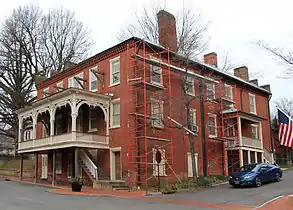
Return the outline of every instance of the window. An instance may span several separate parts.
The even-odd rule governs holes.
[[[90,111],[89,114],[89,129],[92,130],[96,130],[97,128],[97,122],[98,118],[97,120],[98,112],[98,107],[91,107],[89,111]]]
[[[152,84],[161,85],[163,84],[162,71],[162,69],[158,66],[154,65],[150,65],[151,82]],[[156,58],[152,57],[152,59],[158,60]]]
[[[44,89],[43,88],[42,94],[43,92],[43,98],[47,97],[48,95],[49,97],[49,87]]]
[[[157,127],[163,127],[163,121],[162,123],[163,115],[163,101],[153,100],[152,99],[151,108],[152,124],[152,126]]]
[[[189,77],[186,77],[185,81],[185,85],[184,86],[186,94],[194,96],[195,95],[195,91],[194,82],[193,78]]]
[[[211,114],[208,118],[208,127],[209,135],[211,136],[215,136],[217,135],[216,124],[216,116],[212,115]]]
[[[228,85],[225,85],[225,96],[228,100],[233,101],[233,90],[232,86]]]
[[[111,109],[112,107],[111,112],[111,127],[120,127],[120,99],[117,99],[113,101],[112,100]]]
[[[190,116],[192,131],[196,131],[197,130],[196,119],[196,109],[190,109]]]
[[[211,100],[215,99],[215,85],[212,83],[206,83],[207,98],[207,99]]]
[[[255,99],[255,95],[249,94],[249,101],[250,109],[250,113],[252,113],[256,114],[256,106]]]
[[[63,85],[63,81],[60,82],[59,82],[56,84],[57,88],[57,92],[59,92],[63,90],[64,86]]]
[[[42,124],[42,135],[43,139],[44,137],[48,137],[48,131],[45,124]]]
[[[56,133],[57,135],[62,134],[62,130],[63,132],[62,127],[62,116],[63,115],[60,114],[56,115],[56,120],[55,118],[56,122],[56,125],[55,123],[56,127],[55,130],[56,128]]]
[[[25,130],[24,133],[24,139],[23,137],[24,141],[25,141],[33,139],[32,138],[32,130]]]
[[[89,90],[92,91],[97,91],[98,81],[98,79],[95,73],[93,72],[96,71],[97,71],[97,67],[96,67],[89,69]]]
[[[56,174],[62,174],[62,153],[56,153],[56,169],[55,170]]]
[[[79,78],[83,79],[83,72],[79,74],[74,76],[74,77],[69,78],[68,81],[68,87],[70,88],[74,87],[72,88],[78,88],[83,89],[84,81],[80,80],[79,79],[79,83],[75,78]],[[78,84],[80,83],[83,85]]]
[[[115,85],[120,84],[120,57],[116,57],[118,58],[115,58],[111,60],[110,61],[110,74],[111,72],[110,81],[110,86],[111,86]]]
[[[165,154],[165,149],[157,148],[153,148],[153,176],[158,176],[158,172],[160,176],[167,176],[166,171]],[[156,156],[157,152],[160,152],[161,156],[161,161],[158,165],[158,162],[156,160]],[[159,164],[159,167],[158,166]],[[158,170],[159,169],[159,172]]]
[[[260,138],[258,136],[258,125],[256,125],[252,124],[251,127],[252,134],[252,138],[256,139]]]

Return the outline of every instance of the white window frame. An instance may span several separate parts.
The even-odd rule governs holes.
[[[114,85],[119,85],[121,80],[121,67],[120,60],[120,56],[117,57],[110,60],[110,86],[108,87],[116,86]],[[113,81],[113,65],[115,62],[119,62],[119,81],[115,83]]]
[[[166,171],[166,150],[161,148],[154,148],[152,149],[153,155],[153,176],[158,176],[158,166],[159,164],[159,174],[161,176],[167,176]],[[158,164],[157,162],[156,159],[156,153],[158,149],[161,153],[162,159],[160,163]]]
[[[151,101],[151,115],[152,121],[151,119],[152,125],[152,127],[159,128],[163,128],[164,126],[162,121],[164,116],[163,112],[164,108],[163,110],[164,105],[164,101],[153,99]],[[159,106],[161,112],[161,116],[159,117],[154,117],[154,115],[158,115],[154,113],[154,106],[155,104],[159,104],[160,108]],[[160,122],[155,122],[156,120]],[[154,118],[158,118],[159,119],[154,119]],[[158,120],[162,119],[161,120],[161,121]]]
[[[208,100],[214,100],[216,96],[215,95],[215,84],[213,83],[206,83],[206,87],[207,97]],[[214,92],[213,93],[212,97],[208,95],[208,90],[210,90],[210,89]],[[209,85],[211,85],[211,89],[210,87],[209,89]]]
[[[230,85],[226,84],[224,85],[225,91],[225,98],[231,101],[235,100],[234,99],[233,94],[233,87]],[[228,96],[227,93],[227,89],[228,87],[231,91],[231,96]]]
[[[57,174],[62,174],[62,153],[56,153],[55,156],[56,154],[55,165],[56,165],[55,172]]]
[[[193,176],[192,164],[191,153],[189,152],[187,152],[187,161],[188,167],[187,165],[188,171],[188,178],[194,177]],[[198,165],[198,153],[194,153],[196,165],[196,169],[197,177],[199,176]]]
[[[48,86],[47,88],[44,88],[42,92],[43,96],[43,98],[47,97],[47,95],[43,93],[48,93],[48,96],[50,94],[50,90]]]
[[[251,124],[251,128],[252,136],[253,139],[259,139],[259,132],[258,134],[259,130],[259,126],[255,124]],[[255,129],[255,138],[253,135],[253,129]]]
[[[254,94],[249,93],[249,109],[250,113],[256,114],[256,98]],[[251,110],[251,99],[250,101],[251,97],[253,97],[253,102],[254,110]]]
[[[57,83],[56,86],[59,87],[64,88],[64,84],[63,81],[61,81]],[[57,92],[63,91],[57,88]]]
[[[154,65],[150,64],[150,81],[151,83],[156,85],[163,86],[163,75],[162,68],[160,66],[156,65]],[[153,67],[158,68],[158,72],[160,73],[160,82],[155,81],[153,78],[154,78],[153,73]],[[158,61],[160,62],[162,61],[157,58],[152,56],[150,56],[150,57],[150,58]]]
[[[196,114],[196,109],[194,109],[190,108],[190,113],[192,117],[192,131],[195,131],[197,129]]]
[[[94,76],[93,70],[97,71],[98,70],[98,66],[96,66],[94,67],[89,69],[89,90],[93,92],[99,91],[98,90],[98,78],[97,78],[95,74]],[[96,81],[96,88],[92,89],[92,82],[93,82]]]
[[[96,119],[97,122],[98,118],[96,117],[93,118],[91,112],[92,114],[91,110],[93,109],[97,109],[99,107],[90,107],[89,110],[89,130],[90,132],[97,131],[98,131],[98,130],[97,126],[96,128],[92,128],[91,125],[92,125],[91,122],[93,119]]]
[[[75,75],[72,77],[68,78],[68,88],[74,88],[83,89],[79,84],[74,78],[74,77],[78,77],[82,79],[84,78],[84,73],[82,72],[78,73],[80,74]],[[84,84],[83,80],[81,83],[83,83],[83,86]]]
[[[215,134],[210,134],[209,128],[209,124],[208,122],[208,127],[209,137],[216,137],[217,135],[217,116],[213,114],[209,114],[208,117],[208,121],[209,123],[209,118],[212,117],[214,118],[215,128]]]
[[[186,78],[184,86],[186,94],[193,96],[195,96],[195,88],[194,79],[191,77],[186,76]],[[190,91],[187,87],[187,84],[191,85],[191,89]]]
[[[110,128],[119,128],[121,125],[121,107],[120,98],[116,99],[115,99],[111,101],[110,110]],[[113,112],[114,104],[119,104],[120,106],[120,112],[119,114],[120,118],[119,122],[120,120],[119,126],[118,124],[116,125],[113,124],[114,120]]]

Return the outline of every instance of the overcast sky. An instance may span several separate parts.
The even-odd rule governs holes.
[[[235,65],[244,65],[248,66],[250,72],[261,72],[262,76],[259,80],[259,85],[271,84],[273,95],[273,100],[277,100],[281,96],[290,97],[293,95],[293,79],[287,80],[277,78],[286,67],[272,57],[265,51],[256,46],[253,42],[260,39],[277,46],[289,48],[292,46],[293,34],[292,22],[293,18],[293,1],[289,0],[281,0],[277,1],[269,0],[248,0],[244,1],[226,0],[157,0],[147,0],[143,1],[139,0],[67,0],[10,0],[1,4],[0,11],[0,22],[11,13],[12,9],[20,5],[31,3],[38,4],[44,10],[62,6],[75,12],[78,19],[84,22],[92,31],[92,37],[95,43],[92,54],[95,54],[113,45],[118,43],[116,36],[120,29],[128,24],[135,21],[135,11],[139,11],[143,6],[150,8],[153,3],[159,4],[168,11],[176,15],[183,7],[192,9],[196,13],[201,14],[203,21],[210,22],[208,34],[210,41],[209,50],[206,52],[217,52],[219,58],[223,57],[227,51],[230,59]]]

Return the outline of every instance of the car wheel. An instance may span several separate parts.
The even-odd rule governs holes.
[[[260,178],[258,177],[256,177],[255,181],[255,185],[256,187],[260,187],[262,184],[262,182]]]
[[[276,182],[280,182],[281,180],[281,178],[280,173],[276,173],[276,177],[275,178]]]

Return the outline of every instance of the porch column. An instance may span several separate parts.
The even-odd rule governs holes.
[[[32,133],[33,131],[32,138],[32,139],[36,139],[37,137],[37,114],[34,114],[33,117],[33,128]]]
[[[228,171],[227,156],[227,150],[225,148],[225,142],[223,142],[223,156],[224,154],[223,158],[224,164],[223,165],[224,171],[224,175],[228,175]]]
[[[240,160],[239,164],[240,162],[240,167],[244,166],[243,165],[243,150],[241,149],[239,149],[239,162]]]
[[[22,180],[23,172],[23,154],[20,154],[20,167],[19,180]]]
[[[260,120],[259,125],[259,130],[258,128],[259,132],[259,138],[261,142],[261,149],[263,149],[263,141],[262,128],[262,124]]]
[[[34,182],[37,183],[38,175],[38,152],[36,152],[35,155],[35,178]]]
[[[258,158],[257,154],[259,153],[257,152],[255,152],[255,163],[258,163],[259,162],[257,158]]]
[[[50,136],[54,136],[54,130],[55,116],[51,116],[50,119]]]
[[[76,139],[76,131],[77,131],[76,129],[77,125],[76,127],[76,122],[78,114],[78,110],[75,109],[77,109],[76,104],[77,106],[76,96],[74,93],[71,106],[71,112],[72,124],[71,129],[72,127],[72,140],[75,141]]]
[[[23,125],[23,121],[22,117],[19,117],[19,125],[18,138],[18,142],[21,142],[22,141],[23,133],[22,135]]]
[[[56,153],[54,149],[53,151],[52,166],[52,186],[55,186],[55,181],[56,167]]]
[[[75,170],[75,177],[79,177],[80,176],[79,171],[79,160],[78,162],[79,158],[79,154],[77,153],[79,153],[79,149],[77,148],[75,148],[75,154],[74,155],[75,159],[74,163],[75,162],[74,166]]]
[[[242,145],[242,133],[241,122],[241,118],[239,117],[237,117],[237,121],[238,131],[239,143],[239,147],[243,146]]]
[[[251,162],[251,158],[250,153],[252,151],[248,150],[247,149],[248,159],[248,164],[252,163]]]

